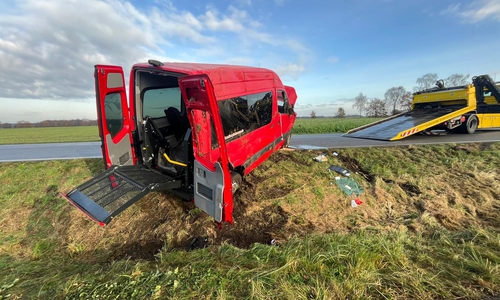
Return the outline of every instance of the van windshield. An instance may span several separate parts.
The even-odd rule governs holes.
[[[181,95],[179,87],[173,87],[169,88],[159,88],[149,89],[144,92],[143,99],[143,117],[148,116],[155,118],[164,117],[165,115],[164,110],[170,107],[174,107],[181,111]]]

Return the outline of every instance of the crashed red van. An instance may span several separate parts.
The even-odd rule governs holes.
[[[232,222],[233,195],[241,183],[242,178],[266,160],[273,152],[288,145],[296,115],[293,108],[297,98],[294,87],[285,86],[275,72],[262,68],[227,65],[192,63],[163,63],[151,59],[147,63],[135,64],[130,73],[129,80],[128,101],[123,69],[118,66],[95,65],[95,81],[99,132],[102,142],[102,154],[107,170],[62,196],[102,226],[106,225],[117,215],[150,192],[165,191],[186,200],[194,200],[195,205],[219,222]]]

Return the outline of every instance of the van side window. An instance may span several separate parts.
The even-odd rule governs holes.
[[[272,92],[262,92],[228,99],[220,101],[218,103],[219,110],[226,140],[230,140],[257,129],[270,123],[272,118]]]
[[[278,90],[277,96],[278,104],[278,112],[283,114],[286,113],[289,106],[288,98],[285,91],[281,90]]]
[[[113,93],[105,96],[104,102],[105,112],[106,125],[109,132],[112,138],[122,129],[123,125],[123,114],[121,102],[121,95],[118,93]]]
[[[153,118],[164,117],[165,115],[164,110],[170,107],[174,107],[181,111],[181,95],[179,87],[173,87],[169,88],[154,88],[145,90],[142,97],[143,103],[143,117],[148,116]]]

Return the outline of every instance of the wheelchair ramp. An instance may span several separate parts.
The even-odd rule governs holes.
[[[117,215],[152,191],[168,191],[181,186],[181,181],[172,178],[157,171],[148,169],[142,166],[112,166],[112,167],[76,188],[63,196],[73,205],[82,211],[90,218],[98,222],[102,226],[106,225]]]

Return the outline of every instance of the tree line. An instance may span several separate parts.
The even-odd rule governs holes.
[[[4,123],[0,122],[0,128],[27,128],[46,127],[50,127],[73,126],[97,126],[97,120],[79,119],[74,119],[72,120],[46,120],[39,122],[19,121],[15,123]]]
[[[383,99],[377,98],[368,99],[368,97],[362,93],[354,98],[354,103],[352,107],[358,110],[360,118],[364,114],[369,117],[384,117],[397,114],[411,109],[413,94],[411,91],[407,91],[403,86],[389,88],[385,93]],[[417,85],[413,88],[413,92],[421,91],[433,88],[438,84],[443,87],[450,87],[463,86],[469,84],[468,80],[469,74],[465,75],[461,74],[452,74],[444,80],[438,80],[438,76],[437,73],[429,73],[424,75],[416,80]],[[334,117],[339,118],[346,118],[346,113],[343,107],[339,107]],[[317,117],[316,112],[312,111],[310,115],[312,119]]]
[[[366,116],[375,117],[384,117],[390,115],[394,115],[411,109],[413,94],[411,91],[407,91],[403,86],[389,88],[384,95],[384,99],[376,98],[369,99],[362,93],[355,97],[353,107],[359,111],[359,115],[362,116],[364,111]],[[416,85],[413,90],[415,92],[421,91],[433,88],[437,84],[450,87],[467,85],[468,83],[469,74],[465,75],[461,74],[453,74],[444,80],[438,80],[438,75],[435,73],[429,73],[424,75],[416,80]]]

